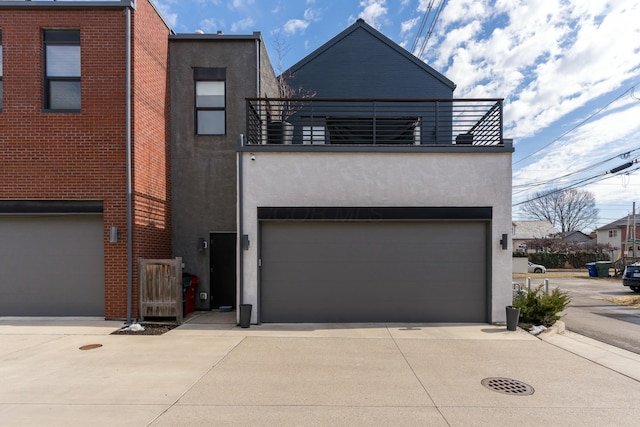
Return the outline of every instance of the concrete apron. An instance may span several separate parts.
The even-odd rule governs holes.
[[[434,324],[262,325],[244,329],[231,324],[186,324],[161,336],[108,335],[117,327],[106,322],[102,328],[94,324],[34,325],[0,319],[0,417],[3,425],[112,425],[127,426],[224,425],[312,425],[636,425],[640,412],[640,386],[636,380],[519,330],[510,333],[503,326]],[[518,380],[536,389],[532,395],[506,395],[483,386],[480,381],[493,376]],[[79,350],[86,344],[102,344],[91,350]]]

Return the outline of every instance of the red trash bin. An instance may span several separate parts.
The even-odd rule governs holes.
[[[183,273],[182,286],[183,284],[183,316],[186,316],[191,313],[195,311],[196,287],[199,282],[199,278],[197,276],[187,273]]]

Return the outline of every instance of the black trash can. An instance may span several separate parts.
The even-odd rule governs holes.
[[[512,331],[516,331],[518,323],[520,312],[520,308],[512,306],[506,306],[506,314],[507,326],[507,330]]]
[[[252,305],[250,304],[240,304],[239,309],[240,307],[240,326],[243,328],[248,328],[250,327],[251,315]]]

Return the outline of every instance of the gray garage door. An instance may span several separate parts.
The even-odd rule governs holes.
[[[428,221],[421,222],[263,222],[261,240],[261,322],[487,322],[487,222],[468,222]]]
[[[0,216],[0,316],[104,316],[103,224],[102,215],[46,215],[44,216]]]

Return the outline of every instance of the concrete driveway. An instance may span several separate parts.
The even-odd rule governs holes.
[[[521,330],[510,332],[504,327],[484,324],[304,324],[290,325],[266,324],[243,329],[231,324],[213,320],[204,316],[160,336],[109,335],[122,323],[85,319],[55,320],[0,319],[0,424],[10,426],[148,426],[244,426],[293,426],[308,425],[381,426],[416,425],[469,426],[558,425],[567,426],[637,425],[640,413],[640,356],[596,343],[579,336],[550,333],[543,341]],[[503,377],[517,385],[509,395],[481,385],[483,378]],[[520,394],[520,385],[533,387],[534,394]],[[88,350],[79,349],[92,343],[102,346]]]

